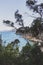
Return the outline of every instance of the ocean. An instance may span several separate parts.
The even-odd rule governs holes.
[[[18,35],[13,31],[3,31],[5,32],[0,32],[0,34],[2,37],[3,45],[5,45],[5,46],[16,39],[19,39],[20,43],[19,44],[19,50],[21,50],[23,46],[25,46],[27,42],[27,40],[23,38],[21,37],[23,36]],[[31,45],[33,45],[33,42],[28,40]],[[6,44],[5,42],[6,40]]]
[[[1,37],[2,35],[3,45],[5,44],[6,45],[11,42],[15,40],[15,39],[19,39],[20,43],[19,44],[20,49],[22,49],[22,47],[26,45],[27,41],[19,35],[18,35],[13,31],[3,31],[5,32],[0,32]],[[6,43],[3,42],[7,41],[6,42]]]

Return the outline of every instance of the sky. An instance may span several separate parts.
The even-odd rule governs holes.
[[[14,22],[16,27],[17,27],[17,24],[15,22],[14,12],[18,9],[21,14],[23,15],[24,25],[26,26],[30,26],[30,25],[32,22],[34,18],[30,17],[25,14],[25,12],[28,12],[29,15],[32,15],[33,13],[34,12],[30,12],[30,11],[26,6],[26,2],[25,1],[27,0],[0,0],[0,31],[11,30],[14,28],[10,27],[9,27],[3,24],[3,20],[9,20]],[[40,15],[37,14],[33,15],[38,17]],[[43,0],[40,0],[39,4],[41,2],[43,2]],[[38,1],[39,1],[39,0],[38,0]]]

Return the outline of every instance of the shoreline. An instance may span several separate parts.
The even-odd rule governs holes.
[[[34,42],[38,42],[42,43],[43,41],[41,39],[37,39],[36,37],[27,36],[25,35],[21,35],[22,37],[26,39]]]

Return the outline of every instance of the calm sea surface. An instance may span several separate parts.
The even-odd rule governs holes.
[[[19,35],[18,36],[15,32],[9,31],[3,31],[5,32],[0,32],[0,35],[2,35],[3,45],[6,40],[5,46],[6,45],[11,42],[15,40],[15,39],[19,39],[20,40],[19,47],[20,45],[20,49],[26,44],[26,40]]]
[[[13,31],[3,31],[5,32],[0,32],[0,35],[2,35],[3,44],[7,45],[9,43],[15,40],[15,39],[19,39],[20,43],[19,42],[20,51],[24,45],[25,46],[27,42],[26,41],[26,40],[19,35],[18,35]],[[31,45],[33,44],[31,43],[33,42],[29,41]],[[6,42],[6,43],[3,42],[7,41]]]

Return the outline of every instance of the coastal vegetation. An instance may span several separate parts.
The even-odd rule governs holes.
[[[37,14],[37,13],[41,16],[39,17],[33,17],[33,14],[32,17],[34,18],[33,22],[32,22],[30,27],[29,28],[24,26],[23,28],[23,26],[16,31],[23,34],[27,34],[28,37],[28,34],[33,37],[37,38],[41,40],[43,40],[43,3],[37,4],[37,1],[35,0],[28,0],[26,1],[26,5],[31,11],[32,9],[33,13]],[[28,14],[28,12],[25,13]],[[19,16],[18,15],[18,17],[19,17]],[[20,21],[19,20],[19,22],[20,22]],[[27,30],[27,28],[28,28],[28,29]]]
[[[35,0],[27,0],[26,2],[26,6],[31,10],[32,10],[34,14],[38,14],[37,13],[41,16],[37,17],[33,17],[33,15],[31,16],[35,19],[32,21],[30,28],[29,26],[24,26],[24,23],[22,14],[19,13],[19,10],[16,10],[16,12],[14,14],[16,20],[15,23],[19,23],[17,24],[21,26],[17,29],[16,27],[16,33],[23,34],[21,35],[26,34],[24,35],[28,34],[31,36],[29,37],[34,37],[39,39],[43,41],[43,3],[37,4],[37,1]],[[3,20],[3,24],[4,23],[7,25],[15,28],[14,22],[12,22],[8,20]],[[28,12],[25,13],[28,14]],[[28,36],[29,35],[27,35],[27,36]]]
[[[16,38],[13,42],[9,43],[8,44],[7,46],[3,46],[1,42],[0,45],[0,65],[43,65],[43,53],[41,49],[41,45],[37,45],[39,44],[37,43],[32,46],[28,43],[30,42],[27,42],[25,46],[23,47],[21,51],[20,52],[19,45],[17,45],[21,42],[17,39]]]
[[[43,65],[43,3],[39,4],[35,4],[38,2],[35,0],[26,0],[26,5],[29,9],[30,7],[30,10],[34,11],[32,12],[36,14],[37,13],[41,16],[36,18],[35,16],[35,18],[32,22],[30,27],[28,26],[25,27],[24,25],[23,18],[22,14],[19,13],[19,10],[16,11],[14,15],[15,15],[16,23],[18,23],[21,27],[17,29],[16,30],[16,34],[18,34],[22,36],[26,35],[25,36],[26,39],[31,41],[31,39],[27,39],[28,36],[29,38],[29,36],[33,38],[34,37],[37,39],[42,40],[42,43],[39,42],[41,41],[33,42],[35,43],[33,45],[29,44],[29,41],[27,41],[26,45],[23,47],[22,48],[20,52],[19,46],[20,40],[19,39],[15,39],[14,41],[8,43],[7,46],[3,45],[3,42],[1,41],[3,41],[1,37],[0,38],[0,65]],[[3,20],[3,23],[14,28],[15,27],[13,22],[12,22],[8,20]],[[32,40],[34,41],[34,39]],[[32,15],[32,17],[33,17],[33,16]],[[26,38],[26,36],[27,36],[27,37]],[[24,44],[25,44],[25,43],[24,42]]]

